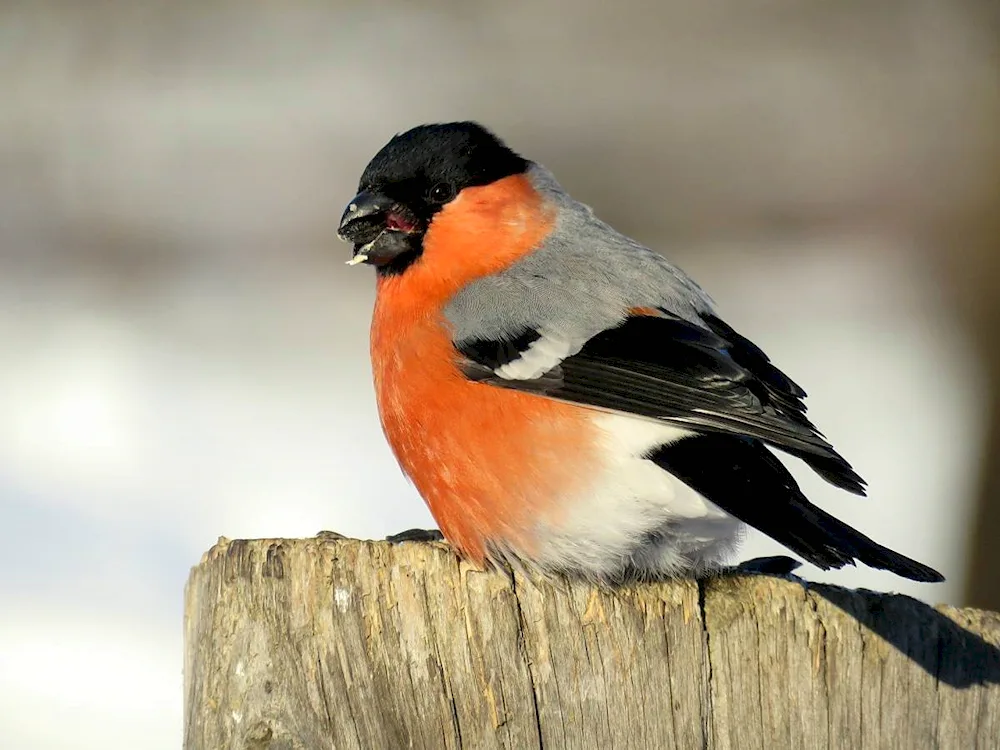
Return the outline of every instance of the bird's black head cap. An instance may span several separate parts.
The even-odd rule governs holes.
[[[400,274],[419,258],[423,251],[423,236],[435,214],[466,188],[487,185],[506,177],[524,173],[531,163],[505,145],[499,138],[477,123],[467,121],[422,125],[395,136],[378,152],[365,169],[359,183],[358,194],[349,205],[341,221],[340,236],[355,243],[355,257],[363,256],[367,262],[377,266],[380,274]]]
[[[497,137],[478,123],[466,121],[422,125],[395,136],[378,152],[365,169],[359,183],[359,191],[376,191],[388,194],[406,204],[417,213],[431,213],[467,187],[485,185],[511,175],[523,173],[530,163],[510,149]]]

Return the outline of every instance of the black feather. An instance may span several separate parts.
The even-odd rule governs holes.
[[[782,463],[759,440],[712,433],[688,438],[658,448],[648,458],[722,509],[766,534],[822,569],[837,568],[859,561],[877,569],[888,570],[914,581],[933,582],[944,580],[942,575],[933,569],[882,546],[808,501]]]
[[[468,339],[456,343],[456,348],[468,359],[491,370],[496,369],[520,358],[533,342],[539,339],[541,335],[538,331],[527,329],[508,339],[493,340],[487,339]]]
[[[561,400],[668,421],[697,431],[753,437],[804,460],[829,483],[863,496],[865,483],[805,416],[804,391],[771,363],[762,351],[715,317],[706,318],[708,329],[675,317],[636,316],[589,339],[578,353],[561,361],[560,365],[536,380],[507,380],[491,374],[490,353],[499,343],[486,341],[463,342],[462,350],[471,361],[466,371],[471,378],[498,386],[532,392]]]

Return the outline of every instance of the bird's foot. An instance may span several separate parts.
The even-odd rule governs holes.
[[[783,555],[754,558],[723,569],[719,571],[719,575],[759,575],[782,576],[789,575],[801,566],[802,562]]]
[[[328,530],[322,530],[316,533],[316,538],[320,540],[329,542],[332,541],[346,540],[348,538],[340,533]]]
[[[438,529],[424,529],[414,528],[390,535],[385,538],[389,543],[414,542],[439,542],[444,541],[444,536]]]

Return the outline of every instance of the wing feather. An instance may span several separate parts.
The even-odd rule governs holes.
[[[505,377],[498,375],[497,357],[476,356],[497,349],[497,344],[479,339],[456,344],[465,359],[465,372],[470,378],[499,387],[515,389],[577,404],[678,424],[697,431],[753,437],[804,460],[827,481],[857,494],[864,494],[865,483],[805,416],[804,391],[771,363],[762,351],[715,316],[704,316],[704,327],[665,313],[657,316],[643,315],[627,317],[619,326],[605,330],[587,340],[576,353],[563,359],[540,376],[520,379],[510,377],[510,347],[505,348]],[[523,331],[510,339],[544,345],[545,335],[537,331]]]

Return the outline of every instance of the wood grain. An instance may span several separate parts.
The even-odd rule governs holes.
[[[762,576],[670,581],[604,589],[562,579],[535,580],[479,570],[458,561],[446,544],[372,542],[327,537],[313,539],[220,541],[193,570],[186,590],[185,750],[357,748],[682,748],[1000,748],[1000,614],[929,606],[911,599]]]

